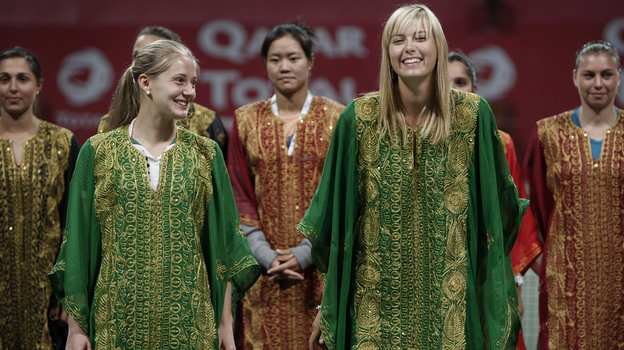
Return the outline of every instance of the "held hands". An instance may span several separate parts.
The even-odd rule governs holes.
[[[319,310],[316,316],[312,326],[312,332],[308,342],[309,350],[313,350],[317,349],[317,346],[323,349],[327,349],[323,338],[320,329],[320,319],[321,311]]]
[[[293,280],[304,280],[301,267],[296,259],[289,249],[281,250],[283,249],[277,249],[278,256],[273,260],[270,267],[267,272],[270,276],[269,281],[276,281],[288,279]]]

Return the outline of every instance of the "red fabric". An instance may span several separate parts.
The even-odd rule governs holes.
[[[538,237],[538,229],[536,221],[530,206],[523,219],[518,235],[517,239],[511,252],[512,266],[515,275],[519,274],[524,274],[538,256],[542,251],[542,245]],[[506,133],[499,131],[504,145],[505,145],[505,151],[511,174],[518,191],[521,198],[528,198],[525,187],[521,169],[519,165],[513,139]]]
[[[542,251],[542,245],[538,238],[538,232],[537,223],[530,207],[529,207],[523,219],[518,235],[517,239],[511,251],[511,258],[514,275],[520,274],[524,274],[528,268],[539,255]],[[505,152],[511,175],[517,188],[521,198],[528,198],[525,187],[521,169],[519,165],[513,140],[506,132],[499,131],[505,148]],[[520,330],[518,337],[517,350],[526,350],[526,346],[524,342],[522,330]]]
[[[531,200],[529,208],[534,215],[540,233],[545,237],[551,218],[554,206],[553,196],[547,186],[546,179],[546,166],[542,147],[537,135],[537,128],[535,128],[532,134],[527,152],[525,156],[524,165],[525,173],[527,177],[531,193]]]
[[[235,198],[242,223],[254,227],[260,227],[260,223],[257,208],[257,203],[254,191],[253,181],[249,167],[247,165],[247,159],[244,148],[239,135],[236,116],[234,116],[233,126],[232,126],[229,137],[227,157],[227,166],[234,193]]]

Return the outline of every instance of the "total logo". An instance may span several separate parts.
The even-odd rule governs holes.
[[[70,105],[78,107],[89,104],[98,100],[110,89],[113,82],[114,76],[112,65],[102,52],[96,48],[89,47],[73,53],[68,56],[62,61],[60,69],[57,76],[57,84],[59,89]]]
[[[469,54],[470,59],[474,61],[481,71],[487,71],[491,73],[483,78],[479,78],[479,94],[488,100],[497,100],[502,98],[510,89],[514,87],[516,80],[516,68],[514,62],[502,48],[494,45],[491,45],[474,51]]]

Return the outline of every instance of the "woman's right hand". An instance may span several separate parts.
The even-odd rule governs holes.
[[[321,311],[319,310],[316,316],[312,326],[312,331],[311,335],[309,339],[309,350],[313,350],[317,349],[317,346],[323,349],[327,349],[323,338],[320,329],[320,321]]]
[[[87,335],[82,329],[74,320],[70,315],[68,318],[68,337],[65,350],[92,350],[91,344]]]

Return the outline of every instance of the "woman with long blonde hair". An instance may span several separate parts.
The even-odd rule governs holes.
[[[335,129],[319,187],[298,229],[311,240],[314,263],[326,276],[325,290],[309,343],[310,350],[320,343],[331,349],[423,348],[514,348],[516,343],[519,324],[516,290],[509,254],[527,203],[520,198],[511,178],[493,115],[486,101],[476,95],[450,90],[447,66],[447,44],[439,21],[426,6],[415,4],[401,7],[389,17],[383,32],[379,91],[354,100],[344,111]]]

